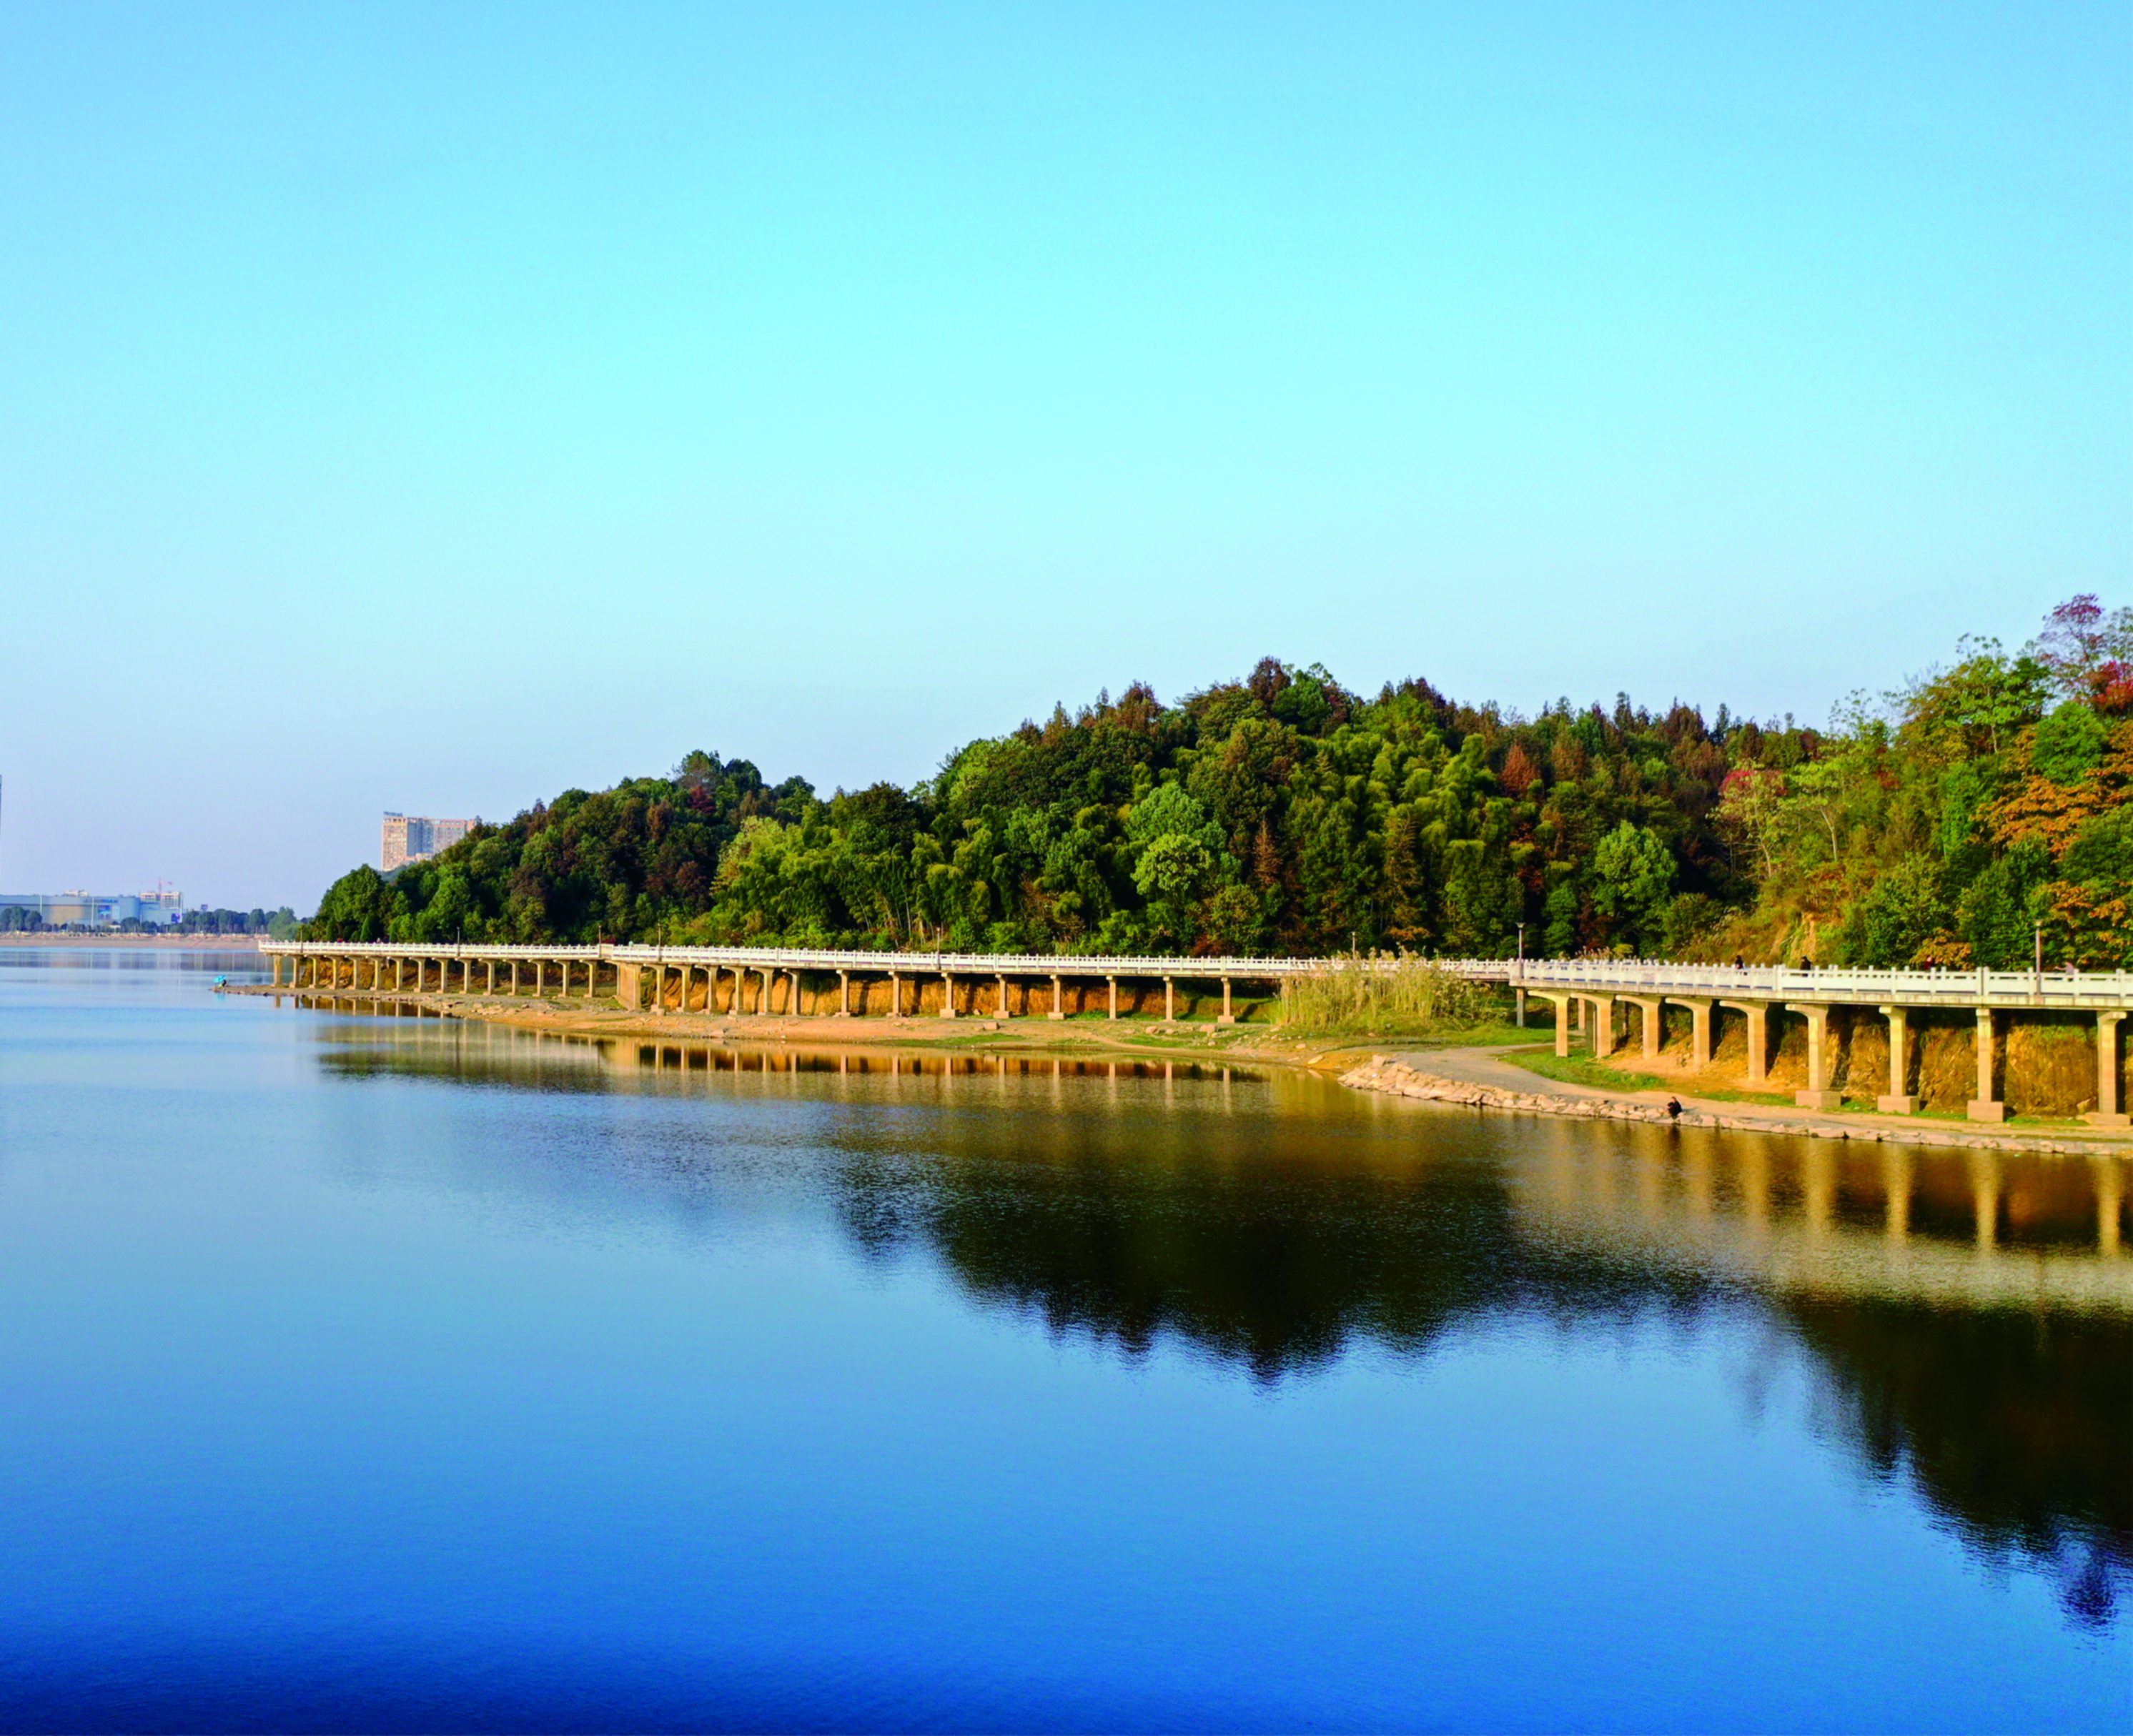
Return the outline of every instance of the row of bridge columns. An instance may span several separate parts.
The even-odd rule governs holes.
[[[282,988],[286,955],[290,987],[426,992],[429,968],[436,969],[436,993],[449,992],[453,964],[459,966],[460,992],[496,994],[498,960],[469,959],[448,953],[428,955],[339,954],[270,955],[271,983]],[[686,1009],[696,974],[701,971],[706,984],[706,1010],[715,1009],[722,977],[729,969],[734,978],[731,1012],[740,1012],[746,977],[759,979],[755,1011],[771,1011],[775,983],[782,976],[787,983],[786,1012],[797,1016],[801,1007],[801,973],[773,967],[618,963],[617,998],[633,1008],[644,1003],[643,976],[650,976],[650,1007],[664,1007],[668,972],[679,974],[678,1005]],[[571,995],[582,964],[584,998],[593,998],[598,962],[559,958],[507,960],[506,993],[520,996],[527,986],[522,971],[529,972],[533,995],[546,998],[551,967],[561,996]],[[998,974],[993,1017],[1014,1018],[1009,976]],[[904,1015],[903,972],[888,971],[891,1017]],[[1066,1018],[1062,976],[1051,974],[1051,1019]],[[943,971],[943,1017],[956,1017],[955,975]],[[840,969],[838,1016],[852,1017],[850,971]],[[1223,977],[1221,1025],[1235,1023],[1232,982]],[[1163,977],[1165,1019],[1176,1019],[1176,978]],[[1119,1017],[1118,978],[1106,977],[1109,1017]],[[477,969],[484,974],[480,988],[474,988]]]
[[[715,1011],[722,975],[729,969],[734,977],[731,1014],[742,1012],[744,979],[751,974],[761,979],[755,1008],[758,1013],[771,1012],[775,979],[782,975],[787,985],[785,1010],[789,1017],[800,1014],[802,988],[802,973],[767,967],[653,964],[649,965],[618,964],[618,993],[626,1006],[638,1006],[642,993],[636,978],[640,971],[650,977],[649,1003],[652,1011],[665,1007],[669,972],[677,975],[676,1010],[688,1011],[695,974],[701,971],[705,979],[705,1011]],[[1011,1005],[1010,977],[996,973],[994,1017],[1004,1020],[1017,1017]],[[903,973],[886,971],[889,993],[888,1017],[904,1016]],[[940,973],[944,992],[940,1017],[956,1018],[956,977],[946,971]],[[839,969],[839,1004],[835,1017],[852,1017],[850,970]],[[1065,1020],[1063,979],[1052,974],[1050,1019]],[[1217,1023],[1235,1023],[1232,983],[1222,978],[1223,1011]],[[1164,977],[1165,1020],[1176,1020],[1176,978]],[[1106,977],[1109,1017],[1119,1017],[1118,978]],[[1023,1016],[1028,1016],[1027,995]]]
[[[448,954],[398,955],[388,959],[367,955],[313,954],[286,956],[288,988],[367,989],[371,992],[427,992],[426,979],[431,966],[437,974],[434,993],[450,991],[452,966],[459,967],[460,993],[493,995],[498,993],[498,960],[470,959]],[[576,991],[582,965],[582,996],[590,999],[595,995],[597,961],[561,958],[506,961],[505,993],[515,996],[523,993],[528,972],[535,996],[546,997],[551,969],[560,993],[566,998]],[[285,955],[270,954],[270,979],[273,987],[283,987]],[[476,971],[483,973],[477,988]]]
[[[1556,1055],[1567,1057],[1573,1024],[1591,1026],[1592,1054],[1603,1059],[1615,1051],[1614,1007],[1618,1001],[1639,1008],[1643,1057],[1655,1058],[1659,1052],[1664,1005],[1683,1006],[1692,1012],[1691,1064],[1701,1069],[1712,1064],[1716,1011],[1721,1007],[1743,1012],[1747,1024],[1746,1084],[1754,1087],[1767,1081],[1770,1003],[1696,997],[1584,993],[1534,989],[1531,993],[1555,1005]],[[2097,1109],[2086,1118],[2099,1127],[2129,1126],[2119,1088],[2118,1032],[2126,1012],[2104,1008],[2096,1012]],[[1907,1089],[1913,1057],[1909,1007],[1889,1003],[1874,1009],[1889,1026],[1889,1089],[1875,1099],[1877,1111],[1898,1114],[1916,1114],[1920,1099]],[[1971,1120],[2002,1122],[2008,1110],[1997,1093],[2001,1030],[1995,1008],[1975,1007],[1977,1094],[1966,1106]],[[1828,1083],[1827,1043],[1829,1003],[1785,1003],[1779,1010],[1801,1016],[1808,1024],[1808,1085],[1794,1094],[1799,1106],[1824,1109],[1839,1107],[1842,1094]]]

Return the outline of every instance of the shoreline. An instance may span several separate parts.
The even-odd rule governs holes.
[[[1560,1086],[1536,1074],[1532,1090],[1423,1070],[1399,1057],[1375,1053],[1340,1076],[1343,1086],[1417,1099],[1485,1109],[1572,1118],[1601,1119],[1849,1142],[2133,1159],[2133,1140],[2102,1132],[1987,1132],[1895,1118],[1850,1118],[1827,1114],[1717,1103],[1683,1095],[1678,1120],[1668,1115],[1661,1093],[1614,1093]],[[1451,1048],[1418,1058],[1473,1071],[1476,1060],[1500,1065],[1488,1050]]]
[[[258,935],[150,935],[44,934],[11,932],[0,935],[0,946],[28,948],[155,950],[207,950],[256,954]]]
[[[935,1016],[869,1017],[659,1013],[523,998],[499,1002],[486,997],[346,988],[321,992],[250,983],[229,985],[224,993],[410,1006],[443,1017],[551,1034],[727,1044],[801,1044],[821,1047],[1104,1052],[1290,1065],[1331,1075],[1354,1064],[1357,1051],[1306,1043],[1278,1044],[1271,1027],[1211,1027],[1203,1022],[1110,1020],[1099,1014],[1076,1015],[1063,1021],[963,1015],[951,1021]]]

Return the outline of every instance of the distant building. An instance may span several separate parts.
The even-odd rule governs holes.
[[[426,860],[463,839],[476,824],[473,820],[412,816],[387,811],[383,820],[380,869],[388,873],[412,863]]]
[[[0,911],[17,911],[53,928],[73,924],[89,927],[113,926],[129,920],[151,926],[168,926],[178,922],[184,909],[181,893],[161,891],[142,895],[99,895],[74,890],[55,894],[0,892]]]

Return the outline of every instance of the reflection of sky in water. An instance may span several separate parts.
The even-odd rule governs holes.
[[[2128,1315],[2086,1166],[2003,1170],[1983,1246],[1962,1157],[1919,1153],[1892,1232],[1881,1155],[1473,1115],[1356,1094],[1288,1073],[1221,1078],[905,1058],[601,1046],[442,1022],[295,1013],[123,972],[0,977],[0,1280],[11,1288],[4,1546],[19,1574],[0,1637],[12,1700],[46,1721],[94,1657],[117,1723],[172,1703],[286,1726],[293,1705],[340,1706],[342,1725],[561,1724],[1085,1725],[2110,1727],[2125,1710]],[[2025,1299],[1995,1273],[2041,1272]]]

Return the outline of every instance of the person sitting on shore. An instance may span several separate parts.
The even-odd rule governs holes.
[[[1670,1095],[1666,1105],[1667,1111],[1671,1120],[1677,1122],[1683,1112],[1683,1107],[1678,1097]]]

